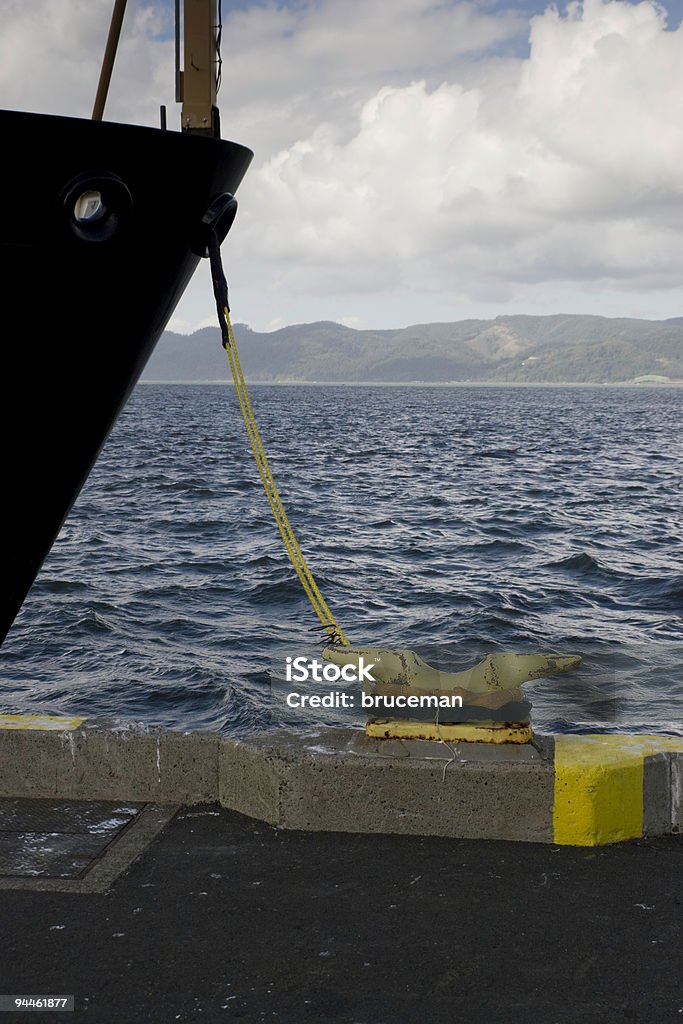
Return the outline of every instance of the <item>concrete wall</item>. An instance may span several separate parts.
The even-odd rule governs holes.
[[[236,740],[205,732],[183,733],[126,728],[92,720],[72,720],[62,729],[58,718],[47,726],[14,717],[13,725],[0,729],[0,796],[75,799],[105,799],[184,804],[215,802],[281,828],[329,831],[395,833],[593,845],[641,836],[680,832],[683,826],[683,740],[672,737],[590,736],[537,736],[532,744],[506,745],[370,739],[358,730],[325,730],[305,736],[278,730]]]

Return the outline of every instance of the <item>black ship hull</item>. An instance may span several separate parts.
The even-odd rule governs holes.
[[[203,254],[212,219],[220,237],[229,224],[224,196],[235,192],[253,156],[245,147],[214,139],[133,126],[0,111],[3,158],[0,182],[3,212],[0,228],[2,260],[2,397],[0,413],[2,444],[3,528],[0,537],[0,641],[4,639],[116,419]]]

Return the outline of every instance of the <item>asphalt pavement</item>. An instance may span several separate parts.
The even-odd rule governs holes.
[[[0,890],[0,995],[74,995],[75,1012],[0,1011],[0,1020],[95,1022],[102,1024],[203,1021],[350,1024],[602,1024],[629,1022],[660,1024],[683,1021],[683,838],[675,836],[590,849],[491,841],[279,831],[213,805],[182,808],[106,892]]]

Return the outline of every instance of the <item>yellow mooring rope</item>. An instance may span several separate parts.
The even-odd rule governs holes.
[[[233,379],[254,459],[277,526],[292,564],[311,604],[332,643],[348,645],[349,642],[325,601],[297,541],[284,508],[270,468],[253,412],[246,384],[243,376],[227,303],[222,307],[222,315],[227,331],[227,344],[224,344],[230,364]]]

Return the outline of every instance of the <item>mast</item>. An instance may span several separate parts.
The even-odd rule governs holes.
[[[109,87],[126,7],[126,0],[115,0],[110,27],[105,49],[92,116],[92,120],[102,121]]]
[[[181,126],[183,132],[220,138],[220,121],[216,99],[220,75],[220,37],[221,31],[220,0],[183,0],[183,70],[180,69],[180,0],[176,0],[176,100],[182,103]]]

